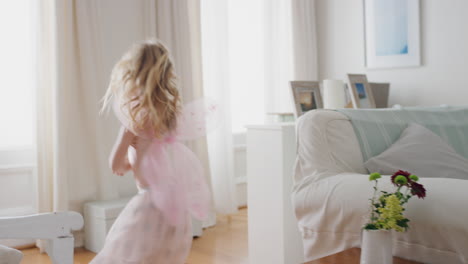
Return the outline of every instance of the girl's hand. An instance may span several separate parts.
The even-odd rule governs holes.
[[[113,174],[115,174],[119,176],[123,176],[126,173],[132,169],[132,167],[130,163],[127,158],[126,158],[123,165],[122,163],[118,168],[114,168],[117,170],[113,170]]]
[[[128,130],[122,126],[120,130],[109,159],[109,164],[111,169],[114,174],[121,176],[123,175],[132,168],[128,159],[127,155],[128,149],[135,137],[135,135]]]

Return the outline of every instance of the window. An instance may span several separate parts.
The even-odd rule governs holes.
[[[270,112],[292,112],[292,99],[290,94],[289,81],[293,79],[291,7],[291,1],[241,0],[202,0],[201,16],[202,32],[202,49],[204,64],[204,84],[207,91],[220,90],[229,94],[232,132],[236,134],[245,131],[245,126],[255,124],[263,123]]]
[[[242,1],[228,1],[228,29],[229,63],[229,78],[231,93],[232,129],[234,133],[243,132],[245,129],[245,125],[262,123],[264,121],[265,107],[264,84],[264,55],[263,48],[264,42],[263,33],[264,23],[262,5],[262,1],[255,0],[251,1],[240,0]]]
[[[0,49],[0,74],[1,78],[0,89],[0,151],[22,148],[32,148],[34,131],[33,120],[33,109],[34,105],[33,96],[33,86],[35,81],[33,47],[34,49],[34,39],[32,3],[30,0],[17,0],[13,1],[0,1],[0,30],[1,34]]]
[[[35,213],[34,178],[35,162],[34,153],[35,117],[34,113],[35,103],[34,97],[35,77],[35,59],[34,54],[35,42],[34,9],[33,0],[17,0],[13,1],[0,1],[0,75],[1,79],[0,86],[0,216]],[[15,198],[11,198],[13,193]]]

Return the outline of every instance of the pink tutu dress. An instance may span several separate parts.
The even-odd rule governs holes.
[[[89,263],[96,264],[180,264],[185,262],[191,247],[192,237],[191,216],[201,220],[205,219],[211,206],[211,195],[205,180],[202,166],[196,155],[181,142],[185,140],[190,140],[205,134],[210,122],[214,118],[217,108],[216,104],[207,104],[203,99],[187,105],[178,119],[178,125],[176,131],[162,139],[153,138],[147,133],[136,133],[139,137],[137,148],[130,147],[128,152],[129,160],[132,166],[139,191],[130,201],[121,213],[109,232],[103,250]],[[118,108],[114,107],[117,116],[125,127],[130,128],[123,112]]]

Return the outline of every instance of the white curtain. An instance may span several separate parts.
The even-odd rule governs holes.
[[[268,112],[293,112],[293,105],[289,81],[294,80],[317,80],[317,61],[315,19],[315,0],[202,0],[202,38],[203,72],[205,93],[221,102],[225,111],[223,127],[208,137],[208,142],[216,209],[222,213],[231,213],[236,211],[236,200],[233,158],[233,132],[245,131],[244,126],[264,122]]]
[[[98,117],[90,118],[89,113],[93,111],[97,113],[97,103],[88,103],[90,92],[94,94],[93,87],[85,87],[81,69],[82,65],[77,35],[75,7],[73,1],[40,1],[40,16],[39,45],[37,107],[38,179],[39,211],[43,212],[63,210],[70,210],[81,211],[81,205],[86,199],[95,198],[98,191],[106,186],[103,181],[105,175],[101,173],[102,166],[97,166],[102,159],[99,154],[101,144],[97,144],[95,121]]]
[[[317,35],[315,9],[315,0],[291,0],[292,9],[292,26],[293,48],[294,78],[296,80],[318,80]]]
[[[86,201],[112,199],[133,195],[136,191],[132,175],[121,177],[112,175],[107,162],[110,150],[117,134],[119,124],[112,114],[105,116],[99,116],[100,100],[107,88],[109,76],[114,64],[133,43],[142,41],[152,37],[158,37],[166,43],[173,54],[184,100],[189,101],[202,95],[200,42],[199,19],[197,5],[198,1],[183,0],[179,1],[160,0],[52,0],[39,2],[38,27],[39,31],[38,58],[37,122],[38,162],[38,207],[40,212],[67,210],[82,212],[83,205]],[[191,145],[207,166],[207,148],[204,139]],[[79,234],[76,238],[79,245],[81,238]]]
[[[293,106],[289,85],[289,81],[294,80],[294,73],[292,35],[292,20],[291,3],[295,0],[289,1],[273,1],[263,0],[264,6],[264,53],[265,59],[264,63],[265,73],[265,96],[266,100],[265,109],[266,112],[292,112]]]
[[[228,20],[228,5],[227,1],[213,0],[202,0],[201,4],[202,24],[203,83],[206,95],[216,100],[221,106],[221,111],[223,111],[221,126],[215,131],[208,135],[208,145],[211,169],[213,192],[216,211],[222,214],[230,214],[237,211],[236,189],[234,176],[233,145],[233,141],[231,125],[231,104],[229,67]]]
[[[265,60],[265,82],[266,112],[293,112],[292,94],[288,83],[292,80],[318,80],[317,51],[315,10],[315,0],[281,0],[275,1],[263,0],[265,9],[264,14],[265,23],[264,26],[265,42],[264,40]]]
[[[162,40],[171,51],[179,81],[179,85],[183,99],[186,103],[198,98],[204,96],[202,69],[201,26],[200,0],[160,0],[156,1],[155,30],[157,37]],[[217,165],[208,156],[207,138],[203,138],[186,143],[197,154],[206,169],[206,179],[210,186],[213,186],[210,167]],[[216,224],[216,216],[213,208],[208,220],[203,223],[204,228]],[[214,186],[214,196],[216,201],[216,189]]]

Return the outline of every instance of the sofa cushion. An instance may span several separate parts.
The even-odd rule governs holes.
[[[399,139],[384,152],[370,159],[365,163],[365,167],[371,172],[377,172],[388,175],[401,169],[412,173],[422,177],[436,177],[445,178],[468,179],[468,160],[456,153],[456,151],[440,137],[428,129],[418,124],[412,123],[403,131]]]

